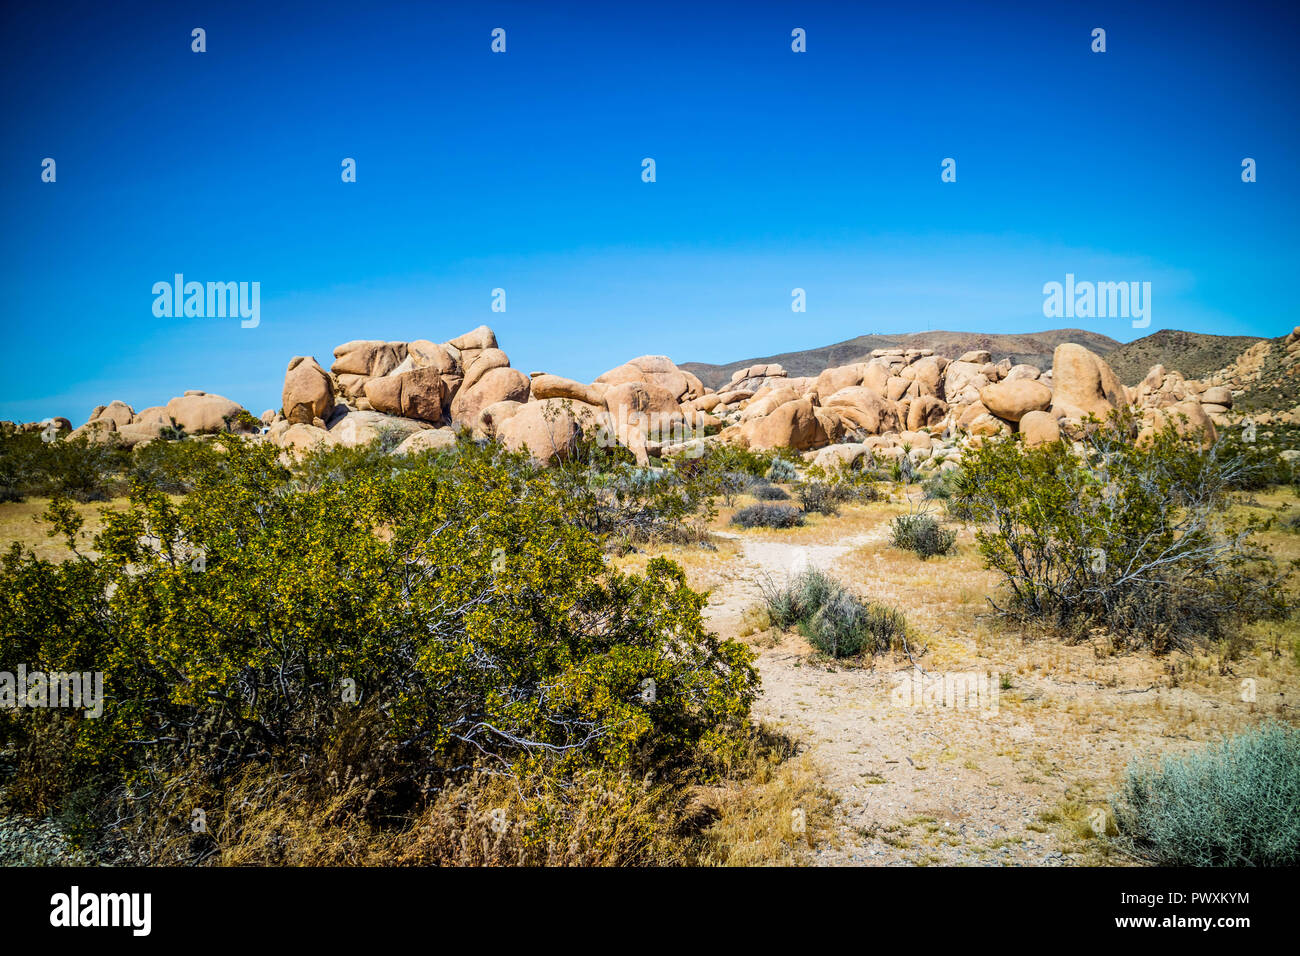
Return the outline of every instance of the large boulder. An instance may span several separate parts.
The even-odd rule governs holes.
[[[180,397],[173,398],[163,408],[161,414],[165,419],[163,424],[169,424],[172,419],[189,434],[211,433],[238,429],[233,422],[244,410],[239,404],[223,396],[197,391],[191,391]]]
[[[355,398],[364,395],[364,385],[369,379],[388,375],[400,366],[408,357],[407,344],[400,342],[386,342],[379,340],[354,340],[336,347],[333,352],[335,359],[331,366],[331,370],[339,386],[339,390],[347,397]]]
[[[313,357],[295,356],[288,364],[282,390],[282,410],[286,419],[292,423],[310,424],[317,419],[326,419],[333,410],[335,403],[334,389],[330,377]]]
[[[385,413],[437,424],[443,420],[443,411],[447,401],[447,387],[439,371],[433,367],[422,367],[370,379],[364,385],[365,397],[374,410]]]
[[[907,428],[911,431],[918,431],[922,428],[938,426],[948,414],[948,407],[945,402],[931,394],[923,394],[909,402],[907,413]]]
[[[872,435],[899,430],[902,426],[895,403],[883,398],[872,389],[865,386],[852,386],[837,391],[826,400],[825,407],[834,410],[859,433]]]
[[[828,471],[847,470],[872,459],[872,449],[861,443],[840,443],[826,446],[813,453],[812,463]]]
[[[1231,390],[1224,386],[1212,386],[1205,389],[1200,395],[1200,400],[1202,404],[1211,404],[1221,406],[1225,408],[1230,408],[1233,403],[1233,396]]]
[[[672,391],[653,382],[631,381],[609,387],[604,394],[604,405],[611,414],[631,416],[638,413],[645,415],[651,420],[660,420],[681,415],[680,404]]]
[[[450,409],[453,422],[469,427],[473,426],[482,410],[498,402],[505,401],[527,402],[531,382],[524,373],[509,367],[494,367],[470,384],[463,385],[452,399]]]
[[[450,340],[448,344],[460,351],[493,349],[497,347],[497,341],[494,331],[486,325],[481,325],[475,329]]]
[[[533,400],[542,400],[556,398],[577,401],[588,405],[603,406],[607,387],[603,385],[588,385],[560,376],[548,374],[540,374],[531,378],[530,393]]]
[[[792,400],[777,408],[764,417],[750,420],[741,425],[741,433],[751,449],[762,450],[786,447],[803,450],[827,444],[827,437],[822,425],[814,413],[814,406],[808,398]],[[879,401],[873,393],[872,397]]]
[[[1164,429],[1171,422],[1179,436],[1197,439],[1207,449],[1217,438],[1217,432],[1214,424],[1199,402],[1192,400],[1177,403],[1164,408],[1148,409],[1144,417],[1144,427],[1139,433],[1137,440],[1139,444],[1144,444],[1151,439],[1156,432]]]
[[[474,422],[469,424],[471,437],[479,440],[496,438],[500,427],[505,421],[516,413],[525,404],[514,400],[504,400],[485,407],[479,413]]]
[[[1071,418],[1082,418],[1090,414],[1104,420],[1110,413],[1126,404],[1127,396],[1124,386],[1106,362],[1085,347],[1072,343],[1063,343],[1055,348],[1052,371],[1053,387],[1052,410]]]
[[[382,437],[399,438],[403,440],[426,428],[422,423],[408,418],[386,414],[371,410],[350,411],[328,423],[328,430],[340,445],[347,447],[362,446]]]
[[[528,451],[538,462],[549,463],[566,459],[582,436],[584,429],[595,422],[595,409],[590,405],[576,403],[570,400],[552,398],[526,403],[497,427],[497,438],[511,451]]]
[[[135,413],[131,406],[119,400],[113,400],[107,405],[96,408],[88,421],[100,421],[107,420],[112,421],[117,428],[132,424],[135,417]]]
[[[1014,379],[989,384],[980,390],[980,399],[990,412],[1006,421],[1017,422],[1027,413],[1033,411],[1044,411],[1050,407],[1053,397],[1053,391],[1039,382],[1028,378]]]
[[[283,428],[273,428],[267,435],[273,444],[291,454],[296,455],[319,448],[338,445],[337,439],[324,429],[310,424],[285,422]]]
[[[480,350],[474,353],[470,361],[465,364],[464,378],[460,387],[464,389],[470,389],[492,370],[509,367],[510,363],[507,354],[498,348],[493,347]]]
[[[392,454],[397,455],[413,454],[428,451],[435,451],[455,446],[457,438],[454,430],[448,427],[431,429],[424,429],[411,434],[394,449]]]
[[[1061,435],[1058,419],[1048,411],[1033,410],[1025,413],[1019,420],[1019,431],[1023,443],[1029,446],[1036,446],[1054,443],[1060,439]]]

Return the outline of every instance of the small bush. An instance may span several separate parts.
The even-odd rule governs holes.
[[[766,473],[767,480],[773,482],[794,482],[798,476],[794,464],[785,458],[776,458],[772,463]]]
[[[726,505],[731,506],[734,502],[735,496],[746,491],[754,481],[754,477],[745,471],[727,471],[718,475],[718,489]]]
[[[767,615],[774,625],[785,628],[796,626],[816,649],[836,658],[883,653],[900,644],[905,639],[906,625],[904,616],[895,610],[862,601],[825,572],[811,568],[794,577],[784,588],[764,587]]]
[[[816,512],[825,515],[833,515],[838,514],[838,498],[832,485],[822,481],[815,480],[797,483],[795,492],[800,502],[803,512],[808,513]]]
[[[750,493],[761,501],[786,501],[790,499],[789,493],[774,484],[761,483],[754,486],[750,489]]]
[[[1113,803],[1120,831],[1139,854],[1165,865],[1218,866],[1292,866],[1300,864],[1300,784],[1300,730],[1275,723],[1258,728],[1186,757],[1168,757],[1158,764],[1138,764],[1130,767],[1122,789]]]
[[[731,523],[744,528],[766,527],[771,528],[788,528],[804,524],[804,517],[801,511],[791,506],[763,503],[743,507],[732,516]]]
[[[960,468],[951,468],[946,471],[942,471],[926,479],[922,483],[923,497],[927,500],[938,500],[949,501],[958,490],[962,473]]]
[[[933,516],[922,513],[898,515],[891,524],[891,543],[896,547],[914,552],[923,559],[938,555],[948,554],[954,548],[957,532],[942,528]]]

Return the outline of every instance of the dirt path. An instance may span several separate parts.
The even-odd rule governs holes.
[[[819,864],[1060,864],[1065,858],[1048,829],[1037,822],[1044,798],[1041,782],[1021,783],[1013,753],[1034,731],[1011,715],[897,706],[892,692],[909,669],[898,662],[875,669],[839,668],[816,662],[802,638],[786,634],[778,645],[761,650],[758,663],[764,687],[755,716],[793,731],[827,773],[826,784],[839,796],[835,839],[816,854]],[[837,566],[856,549],[888,548],[888,518],[869,530],[831,543],[803,544],[752,538],[730,532],[720,533],[742,545],[729,579],[713,591],[708,612],[711,627],[725,635],[739,634],[748,610],[761,602],[760,582],[769,579],[779,584],[804,564],[844,576]]]

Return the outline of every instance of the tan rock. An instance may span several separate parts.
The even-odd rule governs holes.
[[[765,417],[751,420],[741,425],[742,433],[750,448],[759,450],[786,447],[802,450],[826,444],[827,436],[814,411],[814,407],[809,399],[801,398],[787,403],[775,409]],[[868,391],[878,403],[879,398]]]
[[[520,371],[507,367],[497,367],[488,371],[471,386],[462,386],[450,403],[451,417],[454,422],[470,427],[475,423],[480,412],[489,406],[502,401],[526,402],[529,396],[530,380]]]
[[[540,374],[531,379],[530,393],[533,400],[537,401],[554,398],[574,400],[588,405],[604,406],[604,397],[607,387],[602,384],[588,385],[564,377],[548,374]]]
[[[1072,343],[1064,343],[1056,347],[1053,360],[1053,395],[1052,408],[1069,417],[1078,418],[1091,414],[1103,420],[1114,410],[1125,404],[1127,399],[1124,387],[1107,363],[1094,353],[1082,346]]]
[[[1048,411],[1032,410],[1025,413],[1019,420],[1019,430],[1023,443],[1029,446],[1036,446],[1054,443],[1060,439],[1061,433],[1057,419]]]
[[[1017,422],[1027,413],[1033,411],[1044,411],[1051,406],[1053,395],[1052,390],[1032,379],[1019,379],[991,383],[980,390],[980,399],[990,412],[1006,421]]]
[[[470,428],[470,436],[476,440],[495,439],[500,425],[519,410],[525,404],[514,400],[504,400],[488,406],[480,411]]]
[[[907,414],[907,426],[909,430],[916,431],[921,428],[934,426],[940,424],[948,412],[947,404],[933,395],[926,394],[913,399],[909,404]]]
[[[1222,386],[1213,386],[1205,389],[1200,393],[1200,401],[1204,404],[1211,404],[1229,408],[1233,405],[1233,395],[1229,388]]]
[[[433,367],[422,367],[370,379],[365,384],[365,397],[375,411],[437,424],[443,420],[443,411],[447,401],[447,387],[439,371]]]
[[[417,454],[428,451],[436,451],[455,446],[457,440],[455,431],[449,427],[425,429],[413,433],[404,440],[393,450],[392,454],[397,455]]]
[[[841,418],[865,434],[876,434],[900,428],[898,409],[894,403],[882,398],[873,390],[865,386],[843,388],[826,400],[825,407],[835,409]]]
[[[301,454],[314,449],[333,446],[338,444],[337,440],[326,430],[310,424],[298,423],[286,423],[287,427],[268,435],[275,445],[294,455]]]
[[[313,357],[295,356],[288,364],[282,390],[282,408],[284,416],[292,423],[310,424],[316,418],[326,419],[334,408],[335,400],[332,380]]]
[[[217,432],[231,430],[231,423],[244,410],[238,403],[219,395],[205,393],[197,395],[188,395],[171,399],[163,409],[162,414],[169,420],[173,419],[186,433],[195,434]]]
[[[88,420],[94,421],[111,420],[118,427],[133,424],[135,413],[131,406],[119,400],[113,400],[107,405],[98,407]]]
[[[482,325],[473,330],[450,340],[448,344],[461,351],[494,349],[498,347],[494,331],[486,325]]]
[[[586,418],[588,427],[594,420],[594,406],[565,399],[553,398],[527,402],[497,428],[497,438],[511,451],[528,451],[536,461],[547,464],[567,459],[584,432],[584,425],[581,419]],[[575,405],[590,411],[585,413],[575,412]]]
[[[371,411],[356,410],[333,420],[329,423],[328,431],[341,446],[348,447],[358,447],[384,437],[405,439],[417,432],[426,429],[420,422],[407,418]]]

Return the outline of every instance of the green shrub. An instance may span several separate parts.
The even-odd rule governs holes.
[[[589,771],[680,779],[700,773],[692,755],[743,726],[758,685],[749,650],[709,634],[701,618],[706,597],[689,589],[678,565],[655,558],[641,575],[624,575],[605,563],[599,537],[579,526],[556,478],[496,449],[460,448],[453,468],[434,460],[382,473],[367,469],[311,488],[280,463],[274,447],[227,439],[223,467],[201,476],[194,492],[179,502],[138,481],[126,510],[104,512],[102,530],[78,557],[54,564],[14,547],[0,562],[0,670],[103,671],[106,702],[99,720],[68,711],[0,712],[0,747],[17,755],[9,796],[30,813],[61,813],[80,806],[91,831],[118,840],[136,862],[196,862],[218,851],[212,837],[189,832],[190,809],[205,807],[211,833],[239,814],[239,784],[253,771],[301,788],[314,813],[346,816],[379,827],[410,819],[428,795],[455,785],[473,765],[565,781]],[[58,498],[47,516],[71,544],[80,536],[81,517]]]
[[[956,531],[943,528],[933,516],[923,513],[914,513],[896,516],[891,523],[891,544],[896,547],[914,552],[923,559],[935,556],[948,554],[954,547],[956,538]]]
[[[1013,439],[991,440],[965,452],[957,498],[980,525],[976,538],[987,566],[1001,572],[1007,596],[1001,610],[1015,618],[1040,620],[1075,636],[1094,626],[1105,627],[1120,640],[1150,646],[1158,652],[1226,638],[1244,623],[1286,614],[1285,578],[1267,553],[1251,540],[1264,523],[1256,516],[1234,525],[1228,513],[1229,494],[1252,464],[1216,445],[1207,449],[1180,437],[1172,424],[1142,444],[1135,442],[1136,424],[1130,416],[1117,416],[1105,424],[1095,424],[1082,439],[1083,455],[1076,454],[1066,442],[1030,449]]]
[[[1227,739],[1196,754],[1131,766],[1113,807],[1120,831],[1138,853],[1162,865],[1209,866],[1300,866],[1300,730],[1274,722]]]
[[[191,492],[204,478],[220,470],[224,457],[211,442],[195,439],[174,440],[155,440],[136,447],[132,452],[128,475],[132,480],[141,481],[169,494],[185,494]]]
[[[902,614],[892,609],[862,601],[829,575],[815,568],[807,568],[783,587],[763,586],[764,598],[769,618],[779,628],[797,627],[815,648],[835,658],[884,653],[901,644],[905,637],[906,625]]]
[[[731,519],[731,524],[746,528],[764,527],[769,528],[788,528],[804,524],[803,512],[791,506],[763,503],[758,503],[738,510]]]

